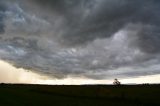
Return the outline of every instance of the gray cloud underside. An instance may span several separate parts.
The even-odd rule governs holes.
[[[18,67],[32,70],[36,72],[41,73],[57,78],[64,78],[68,76],[80,76],[98,79],[120,77],[131,77],[145,75],[159,74],[160,49],[160,2],[157,0],[105,0],[32,0],[2,0],[0,4],[0,58],[9,62]]]

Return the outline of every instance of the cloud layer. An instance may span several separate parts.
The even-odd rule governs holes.
[[[3,0],[0,3],[0,58],[11,63],[17,67],[28,69],[51,76],[55,78],[64,78],[69,76],[80,77],[86,77],[96,79],[101,79],[117,77],[131,77],[155,74],[160,73],[158,65],[160,60],[160,12],[159,14],[160,6],[160,2],[156,0],[152,0],[148,1],[144,0],[135,0],[133,1],[127,0],[53,0]]]

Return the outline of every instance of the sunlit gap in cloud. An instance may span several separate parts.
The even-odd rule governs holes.
[[[90,84],[112,84],[112,80],[96,80],[84,78],[74,78],[70,77],[63,79],[54,79],[47,76],[43,76],[36,73],[32,72],[31,71],[20,68],[16,68],[10,64],[4,61],[0,60],[0,78],[0,82],[3,83],[15,83],[32,84],[41,84],[58,85],[73,85]],[[152,75],[150,76],[144,76],[136,78],[121,79],[119,80],[123,83],[121,84],[135,83],[133,84],[150,83],[158,83],[160,78],[160,75]]]

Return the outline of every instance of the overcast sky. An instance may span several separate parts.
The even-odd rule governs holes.
[[[157,75],[160,74],[160,5],[160,1],[156,0],[0,0],[0,59],[9,63],[18,68],[22,68],[37,73],[57,79],[72,78],[86,78],[98,80],[101,80],[117,78],[133,78],[141,76]]]

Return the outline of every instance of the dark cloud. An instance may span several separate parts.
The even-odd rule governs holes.
[[[5,16],[4,13],[6,9],[5,5],[1,0],[0,2],[0,34],[3,33],[4,33],[4,28],[5,26],[3,21]]]
[[[136,0],[132,1],[128,0],[59,0],[13,0],[15,1],[7,0],[5,4],[0,2],[0,32],[2,32],[0,42],[0,58],[13,64],[14,66],[32,70],[36,72],[46,74],[58,78],[63,78],[69,76],[82,76],[99,79],[120,76],[118,77],[131,76],[135,76],[155,74],[159,73],[158,67],[160,58],[160,34],[159,30],[160,26],[160,16],[159,12],[160,8],[160,2],[157,0]]]
[[[87,41],[92,41],[97,38],[104,38],[109,37],[114,33],[124,26],[129,23],[141,23],[155,25],[159,25],[160,22],[159,17],[160,19],[159,10],[159,2],[153,0],[149,1],[141,0],[142,1],[136,0],[137,1],[120,0],[116,0],[110,1],[102,0],[96,1],[98,0],[83,0],[79,1],[71,0],[67,1],[63,0],[35,0],[36,4],[41,4],[41,7],[44,9],[50,6],[50,8],[53,12],[54,15],[54,11],[55,12],[63,17],[65,21],[65,24],[61,24],[64,26],[62,26],[65,33],[60,36],[60,42],[64,39],[62,43],[69,44],[67,45],[83,44],[89,42]]]

